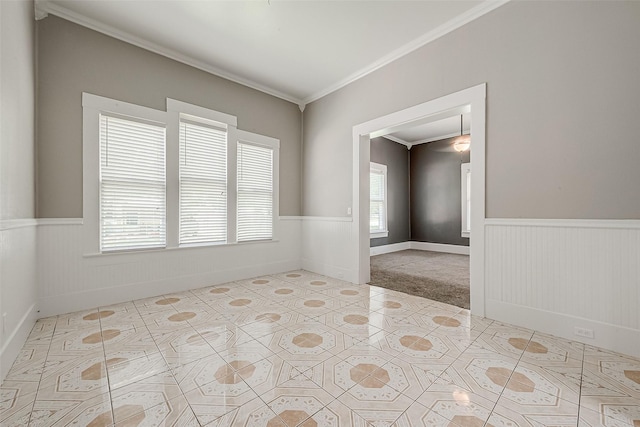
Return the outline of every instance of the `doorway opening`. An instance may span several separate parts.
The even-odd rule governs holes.
[[[470,229],[467,219],[469,201],[465,196],[470,193],[467,186],[470,167],[470,146],[468,142],[471,117],[468,105],[450,112],[450,117],[442,118],[438,115],[421,121],[420,125],[408,124],[390,134],[370,138],[371,171],[370,176],[370,284],[467,309],[470,305],[469,284],[469,241]]]
[[[470,179],[471,196],[470,203],[470,226],[472,231],[470,235],[469,263],[470,279],[470,308],[473,315],[485,316],[484,265],[485,182],[485,175],[486,83],[435,99],[397,112],[386,115],[353,127],[353,216],[355,236],[353,240],[358,283],[368,283],[370,278],[370,138],[391,134],[399,130],[417,126],[451,116],[453,112],[468,109],[473,118],[470,129],[473,147],[471,151],[471,161],[473,165],[473,173]]]

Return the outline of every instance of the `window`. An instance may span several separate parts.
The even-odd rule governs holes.
[[[372,162],[370,164],[370,238],[388,237],[387,220],[387,166]]]
[[[470,195],[471,189],[471,167],[470,163],[465,163],[461,165],[461,191],[462,213],[461,236],[468,238],[470,237],[471,225]]]
[[[232,244],[239,242],[274,240],[277,235],[279,164],[279,141],[273,138],[237,130],[237,117],[167,98],[167,112],[83,93],[83,169],[84,251],[86,255],[128,250],[174,248],[197,245]]]
[[[270,138],[254,135],[244,132],[241,136],[250,138],[241,138],[237,145],[237,238],[238,242],[269,239],[273,238],[274,196],[274,152],[278,147],[277,141]]]
[[[102,251],[110,251],[164,247],[166,243],[165,154],[165,128],[161,125],[101,114],[100,122],[100,246]]]
[[[227,132],[223,124],[206,124],[194,122],[181,118],[179,127],[179,245],[225,242],[227,238]]]

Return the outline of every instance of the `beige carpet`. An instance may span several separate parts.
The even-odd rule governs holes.
[[[469,309],[469,257],[465,255],[459,255],[417,250],[405,250],[371,257],[371,277],[370,284],[454,305]]]

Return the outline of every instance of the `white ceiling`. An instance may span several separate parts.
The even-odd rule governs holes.
[[[334,1],[295,1],[273,0],[249,1],[203,1],[181,0],[150,1],[142,0],[111,1],[101,0],[35,0],[38,18],[50,13],[232,80],[302,105],[319,98],[335,90],[505,3],[508,0]]]
[[[471,115],[468,111],[463,113],[444,118],[439,118],[434,121],[416,125],[386,134],[385,137],[391,140],[405,145],[409,148],[414,145],[436,141],[457,136],[459,136],[461,131],[461,114],[463,118],[462,125],[462,131],[465,135],[470,132],[470,125]]]

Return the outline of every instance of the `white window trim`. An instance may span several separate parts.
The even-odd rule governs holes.
[[[227,241],[223,243],[202,244],[197,246],[211,246],[225,244],[232,244],[237,242],[235,235],[236,221],[236,184],[237,180],[236,173],[236,155],[234,142],[237,137],[237,117],[173,99],[167,97],[167,112],[168,116],[167,133],[167,226],[167,245],[171,248],[180,247],[179,242],[179,137],[180,119],[182,115],[189,116],[189,119],[206,123],[210,121],[227,124]]]
[[[384,191],[384,212],[385,222],[383,230],[378,230],[374,232],[370,232],[370,239],[388,237],[388,190],[387,167],[386,165],[373,162],[370,162],[370,171],[379,171],[383,173],[385,186]]]
[[[461,229],[461,237],[470,238],[470,234],[471,230],[467,228],[468,220],[468,214],[467,216],[468,208],[467,203],[468,199],[467,174],[471,172],[471,163],[462,163],[461,166],[461,208],[462,212]]]
[[[100,114],[104,112],[114,113],[121,116],[129,116],[138,120],[143,119],[166,127],[167,112],[157,110],[90,94],[83,93],[82,101],[83,111],[83,229],[83,245],[85,254],[101,254],[100,243],[100,134],[99,126]],[[147,249],[148,251],[163,250],[161,249]]]
[[[280,141],[275,138],[243,131],[237,129],[237,117],[173,99],[167,98],[166,112],[87,93],[82,94],[83,119],[83,253],[85,257],[110,256],[131,253],[184,250],[202,247],[278,242],[279,232],[279,169]],[[100,165],[99,117],[104,111],[156,123],[166,127],[166,247],[136,251],[108,252],[102,253],[100,247],[99,177]],[[179,124],[181,115],[187,116],[192,120],[207,122],[211,121],[227,124],[228,146],[227,185],[228,189],[227,212],[227,243],[179,246]],[[239,140],[268,147],[273,149],[273,232],[272,239],[238,243],[236,235],[237,185],[237,145]]]
[[[388,231],[384,231],[380,232],[370,233],[370,239],[388,237]]]

